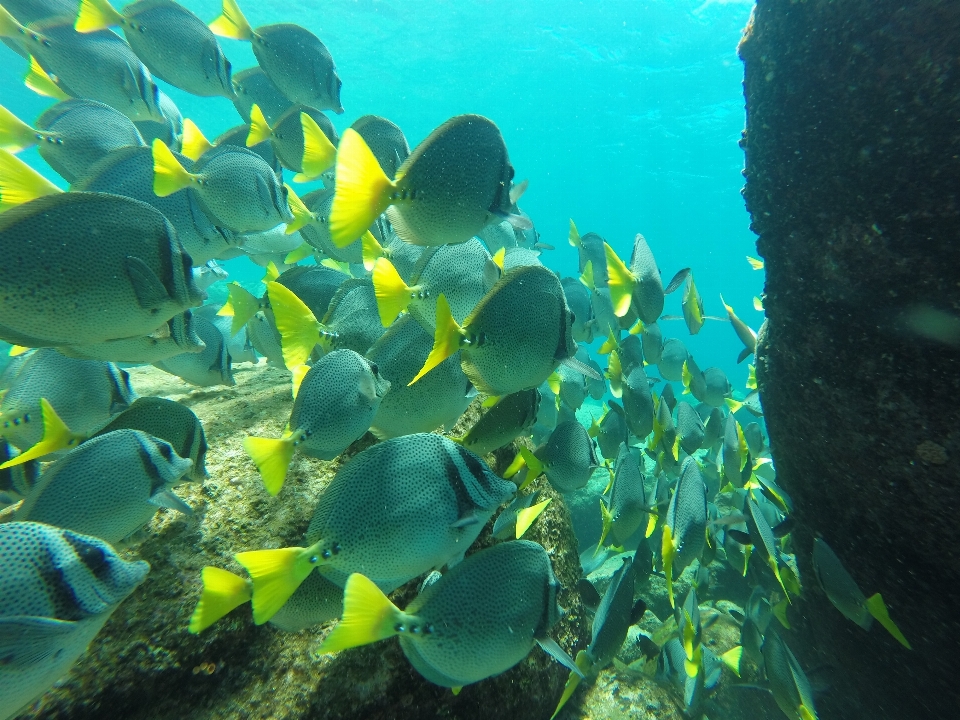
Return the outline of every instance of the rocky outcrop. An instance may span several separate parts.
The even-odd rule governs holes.
[[[757,356],[757,376],[779,477],[794,498],[800,526],[795,537],[806,585],[799,627],[788,641],[807,667],[831,665],[833,690],[820,700],[821,717],[946,717],[955,714],[959,698],[955,659],[960,632],[953,588],[960,586],[960,483],[957,471],[960,448],[960,100],[960,3],[935,0],[760,0],[742,44],[747,110],[745,196],[767,272],[765,307],[768,319]],[[877,626],[867,634],[840,615],[818,590],[809,565],[812,538],[819,533],[836,550],[868,596],[879,590],[914,649],[908,652]]]

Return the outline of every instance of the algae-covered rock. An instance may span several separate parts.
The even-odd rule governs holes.
[[[487,718],[494,712],[506,717],[540,717],[550,714],[560,694],[568,671],[535,647],[524,661],[502,675],[464,688],[458,696],[425,680],[408,664],[395,639],[318,658],[315,651],[332,624],[292,633],[253,624],[249,604],[242,606],[199,635],[188,634],[186,626],[200,593],[200,571],[207,564],[244,574],[231,556],[239,550],[300,544],[319,494],[343,462],[376,441],[368,434],[331,463],[295,456],[282,492],[270,498],[241,444],[247,434],[279,437],[292,407],[289,373],[262,365],[237,367],[235,387],[198,390],[154,368],[131,368],[131,382],[140,395],[161,395],[187,404],[203,422],[210,448],[207,457],[208,478],[203,484],[184,485],[177,491],[197,512],[193,519],[162,509],[147,528],[131,541],[124,555],[149,560],[152,570],[144,583],[117,611],[70,674],[21,717],[42,718],[302,718]],[[557,579],[564,585],[558,601],[567,611],[550,634],[573,655],[586,644],[588,632],[576,588],[580,568],[569,513],[562,499],[543,478],[534,485],[554,501],[524,536],[542,544],[550,554]],[[416,593],[417,581],[398,589],[391,597],[402,608]],[[451,434],[462,433],[477,417],[479,402],[474,403]],[[489,524],[471,552],[492,544]]]

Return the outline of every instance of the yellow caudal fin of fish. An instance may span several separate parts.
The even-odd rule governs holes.
[[[242,604],[251,600],[252,596],[251,585],[249,581],[221,568],[207,566],[202,569],[202,591],[200,599],[190,619],[188,629],[191,634],[198,634]]]
[[[369,578],[354,572],[349,577],[344,588],[343,614],[339,622],[318,648],[318,652],[329,653],[376,642],[397,635],[396,627],[404,615]]]
[[[579,279],[581,283],[591,291],[595,291],[596,289],[594,273],[592,261],[587,261],[584,267],[584,269]]]
[[[0,213],[22,204],[46,195],[59,193],[63,191],[32,168],[12,154],[4,150],[0,150]]]
[[[573,694],[581,682],[581,676],[571,670],[565,685],[562,695],[554,712],[551,716],[550,720],[554,720]],[[592,663],[589,657],[585,651],[581,650],[577,655],[575,663],[585,676],[591,668]]]
[[[618,341],[612,330],[608,332],[606,339],[597,350],[598,354],[609,354],[618,348]]]
[[[747,261],[754,270],[760,270],[764,269],[764,261],[760,259],[750,256],[746,256]]]
[[[740,669],[743,650],[742,646],[736,646],[720,655],[720,659],[726,667],[727,667],[738,677],[740,677]]]
[[[746,384],[746,388],[752,390],[758,389],[757,388],[756,369],[754,365],[748,365],[748,378]]]
[[[518,451],[513,460],[503,473],[503,478],[508,479],[513,478],[518,472],[526,466],[526,462],[524,454]]]
[[[691,619],[684,609],[683,613],[687,621],[684,625],[681,640],[685,653],[684,666],[687,677],[695,678],[700,671],[702,659],[702,646],[696,642],[695,631]]]
[[[753,306],[756,311],[760,312],[764,312],[764,307],[763,302],[759,296],[753,296]]]
[[[274,262],[270,261],[266,266],[264,275],[261,279],[261,283],[265,284],[271,281],[276,281],[280,274],[279,270]]]
[[[682,367],[682,374],[681,381],[684,389],[682,394],[691,394],[691,384],[693,379],[692,374],[689,368],[689,363],[685,360]]]
[[[300,365],[291,369],[292,377],[292,395],[295,400],[306,373],[310,370],[310,366],[306,365]]]
[[[43,69],[32,55],[29,59],[29,67],[24,79],[25,86],[41,96],[50,97],[62,101],[68,100],[72,97],[64,91]],[[4,34],[0,31],[0,35]]]
[[[198,160],[206,153],[215,147],[204,135],[197,125],[191,119],[187,118],[183,120],[182,142],[181,154],[194,161]]]
[[[375,263],[372,273],[372,281],[374,288],[381,322],[384,327],[388,327],[396,320],[397,316],[407,308],[415,289],[407,286],[392,263],[387,258],[380,258]]]
[[[260,625],[266,622],[282,607],[315,567],[319,548],[286,547],[286,548],[257,550],[238,553],[234,557],[247,571],[252,581],[252,596],[253,616],[255,624]]]
[[[559,395],[561,385],[561,381],[558,373],[554,370],[547,378],[546,382],[551,391],[555,395]]]
[[[724,401],[727,406],[732,414],[734,414],[742,408],[743,404],[742,402],[737,400],[734,398],[725,398]]]
[[[875,619],[899,642],[908,649],[912,649],[910,644],[889,615],[888,610],[884,602],[880,593],[877,593],[866,600],[866,608]]]
[[[38,131],[25,123],[4,107],[0,105],[0,149],[13,153],[17,153],[38,143]]]
[[[654,532],[659,518],[657,514],[653,512],[648,513],[648,518],[647,525],[645,531],[645,538],[649,538]]]
[[[797,709],[798,716],[803,720],[819,720],[814,710],[808,708],[805,704],[801,703]]]
[[[608,286],[615,315],[620,318],[626,315],[630,308],[635,282],[634,276],[615,252],[608,244],[604,243],[605,254],[607,263],[608,279]]]
[[[253,147],[271,138],[273,131],[259,106],[255,103],[251,106],[249,130],[245,143],[247,148]]]
[[[30,350],[31,348],[19,345],[12,345],[8,352],[8,356],[15,357],[20,355]],[[4,396],[0,393],[0,400]]]
[[[463,332],[461,328],[452,315],[445,295],[441,294],[437,297],[436,312],[436,323],[433,348],[420,371],[407,385],[411,386],[430,371],[459,350]]]
[[[260,309],[261,301],[236,282],[232,282],[227,285],[228,293],[228,298],[217,314],[221,316],[232,316],[231,331],[231,336],[236,335],[239,331],[256,313]]]
[[[87,439],[87,435],[75,433],[66,425],[46,398],[40,399],[43,427],[43,435],[41,441],[29,448],[24,452],[0,465],[0,469],[4,469],[63,450],[67,450],[76,446]]]
[[[288,435],[279,439],[266,438],[249,436],[244,439],[243,447],[256,466],[262,478],[265,487],[269,494],[276,496],[284,483],[288,468],[295,452],[294,435]]]
[[[306,206],[290,185],[285,183],[284,186],[287,190],[287,200],[289,208],[294,218],[292,222],[288,223],[285,230],[285,234],[291,234],[311,223],[315,222],[316,218],[315,214]]]
[[[168,147],[157,137],[153,142],[152,147],[154,166],[154,180],[153,185],[154,193],[159,197],[166,197],[190,186],[194,182],[195,176],[186,170],[179,162]]]
[[[336,179],[335,192],[329,222],[331,239],[337,247],[345,247],[356,240],[390,204],[389,195],[395,185],[384,173],[376,158],[360,134],[349,127],[342,136],[336,158]]]
[[[312,116],[302,112],[300,116],[303,135],[303,142],[302,173],[298,173],[294,178],[297,182],[305,182],[318,178],[326,171],[335,165],[337,150]]]
[[[253,41],[254,33],[235,0],[222,0],[222,14],[209,24],[210,30],[218,36],[247,41]]]
[[[492,256],[492,260],[497,266],[503,273],[504,266],[504,262],[506,247],[502,247]]]
[[[638,335],[644,332],[646,328],[643,322],[638,319],[634,325],[629,329],[628,333],[631,335]]]
[[[533,523],[552,501],[549,498],[530,507],[518,511],[516,521],[516,531],[515,535],[516,539],[520,539]]]
[[[385,257],[385,251],[376,238],[368,229],[361,238],[362,258],[365,270],[369,272],[373,270],[378,259]]]
[[[573,219],[571,218],[569,222],[569,226],[568,241],[571,246],[579,248],[582,244],[581,241],[581,237]]]
[[[675,607],[675,601],[673,589],[673,578],[672,571],[674,558],[676,554],[676,548],[673,541],[672,530],[669,525],[664,525],[662,531],[662,536],[661,555],[669,599],[671,607]]]
[[[288,369],[305,364],[319,340],[319,332],[323,328],[312,312],[294,292],[274,280],[267,283],[269,299],[280,335],[284,362]]]
[[[126,18],[114,8],[105,0],[81,0],[78,15],[73,28],[80,33],[88,33],[105,29],[111,26],[126,24]]]
[[[607,536],[613,525],[613,517],[603,498],[599,498],[602,523],[602,532],[596,548],[595,555],[599,553]]]
[[[289,265],[295,265],[302,260],[305,260],[315,252],[315,248],[309,243],[300,243],[300,245],[283,256],[283,262]]]
[[[791,629],[791,625],[787,616],[787,609],[789,604],[787,599],[784,599],[772,606],[772,612],[773,614],[785,629]]]
[[[525,489],[544,472],[544,466],[541,460],[527,447],[521,445],[519,452],[527,469],[527,476],[518,488],[518,491]]]

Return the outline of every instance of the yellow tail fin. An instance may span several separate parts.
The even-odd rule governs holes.
[[[682,374],[681,381],[684,389],[682,394],[691,394],[691,385],[693,378],[691,371],[690,371],[688,362],[684,361],[682,368]]]
[[[505,252],[506,248],[502,246],[492,257],[493,262],[500,268],[501,272],[503,271],[504,265]]]
[[[262,284],[267,284],[268,282],[277,280],[280,274],[279,270],[274,262],[270,261],[267,265],[263,278],[261,280]]]
[[[20,355],[26,352],[32,348],[24,346],[18,345],[12,345],[7,354],[11,357],[15,357]],[[4,396],[0,393],[0,400]]]
[[[559,395],[560,392],[561,382],[559,375],[557,371],[553,371],[547,378],[546,382],[551,391],[555,395]]]
[[[15,154],[38,143],[38,131],[26,124],[4,107],[0,105],[0,148]]]
[[[602,523],[602,530],[600,539],[598,541],[595,553],[598,554],[607,536],[613,525],[613,518],[603,498],[599,498]]]
[[[622,396],[622,385],[623,381],[622,372],[622,368],[618,352],[613,352],[610,354],[606,376],[610,383],[611,394],[618,399]]]
[[[345,586],[342,618],[318,648],[318,652],[328,653],[372,643],[397,635],[396,626],[404,615],[371,580],[360,574],[354,573],[349,576]]]
[[[291,368],[305,364],[317,343],[322,326],[312,312],[294,292],[274,280],[267,283],[269,298],[276,322],[277,328],[281,336],[281,343],[285,366]]]
[[[313,256],[315,252],[315,248],[308,243],[302,243],[302,244],[287,254],[284,258],[284,263],[288,265],[295,265],[300,261],[309,257]]]
[[[304,377],[310,369],[310,366],[306,365],[300,365],[291,369],[292,377],[292,393],[294,400],[298,393]]]
[[[751,267],[755,270],[760,270],[764,268],[764,261],[760,259],[749,256],[746,256],[747,260]]]
[[[273,131],[259,106],[255,103],[251,106],[250,117],[250,125],[248,135],[245,142],[247,149],[270,139]]]
[[[372,273],[372,279],[382,326],[388,327],[396,320],[397,316],[407,308],[416,289],[407,286],[392,263],[387,258],[381,258],[376,261]]]
[[[204,135],[197,125],[191,119],[187,118],[183,120],[182,145],[181,154],[194,161],[198,160],[206,153],[215,147]]]
[[[240,605],[250,600],[252,595],[250,582],[221,568],[207,566],[202,569],[202,594],[190,619],[188,628],[190,633],[198,634]]]
[[[536,455],[528,448],[524,446],[520,446],[519,451],[528,470],[526,477],[522,484],[518,487],[518,491],[525,489],[544,472],[544,465]]]
[[[337,247],[345,247],[361,236],[390,203],[389,195],[395,185],[385,174],[361,135],[349,127],[341,139],[336,159],[336,179],[335,193],[329,221],[331,239]]]
[[[254,622],[258,625],[265,623],[281,608],[315,567],[319,548],[314,546],[310,548],[290,547],[286,548],[249,551],[238,553],[234,557],[248,572],[252,581],[252,601]]]
[[[62,190],[15,156],[4,150],[0,150],[0,213],[14,207],[46,195],[63,192]]]
[[[649,538],[653,533],[656,527],[659,518],[657,514],[651,511],[648,516],[647,526],[645,530],[645,538]]]
[[[107,0],[81,0],[79,12],[73,28],[80,33],[89,33],[116,25],[125,25],[127,21],[125,17],[113,8]]]
[[[303,135],[303,145],[302,172],[293,178],[299,182],[305,182],[318,178],[335,164],[337,150],[314,119],[306,113],[301,112],[300,116]]]
[[[459,350],[463,332],[461,328],[452,315],[445,296],[441,294],[437,297],[436,314],[436,322],[434,344],[430,354],[418,374],[407,385],[412,385],[434,368]]]
[[[569,222],[569,226],[568,241],[571,246],[578,248],[582,246],[580,235],[573,219],[571,218]]]
[[[368,230],[363,235],[361,239],[362,255],[364,268],[369,272],[373,270],[378,259],[385,256],[385,252],[383,247],[379,243],[373,234]]]
[[[668,595],[671,607],[675,607],[675,601],[673,589],[673,577],[672,573],[673,565],[673,561],[676,554],[676,548],[673,542],[671,526],[664,525],[662,531],[661,555],[668,593]]]
[[[288,435],[279,439],[255,437],[246,437],[243,442],[243,447],[253,461],[261,475],[265,488],[271,495],[276,496],[284,483],[287,471],[295,451],[294,440],[295,435]]]
[[[288,223],[285,230],[285,234],[291,234],[295,232],[309,224],[316,222],[316,216],[303,202],[290,185],[285,183],[284,186],[288,191],[287,198],[289,208],[294,218],[292,222]]]
[[[764,312],[764,307],[763,302],[759,296],[753,296],[753,306],[756,311],[760,312]]]
[[[597,350],[598,354],[609,354],[615,351],[618,347],[618,341],[611,329],[608,333],[607,338]]]
[[[29,448],[24,452],[0,465],[0,469],[11,467],[62,450],[73,448],[85,440],[89,436],[72,432],[58,415],[53,407],[46,398],[41,398],[40,402],[43,422],[43,436],[41,441]]]
[[[256,313],[260,309],[261,301],[236,282],[230,282],[228,286],[228,300],[218,312],[220,316],[232,316],[231,331],[231,336],[235,335]]]
[[[523,454],[518,451],[513,460],[503,473],[503,478],[508,479],[513,478],[522,469],[527,465]]]
[[[235,0],[222,0],[222,14],[209,24],[210,30],[218,36],[247,41],[252,41],[254,37],[254,32],[238,6]]]
[[[595,279],[592,261],[587,261],[584,267],[584,269],[579,279],[581,283],[591,291],[596,291]]]
[[[563,693],[553,714],[549,720],[553,720],[571,697],[581,682],[581,677],[573,671],[571,671],[566,682]],[[581,650],[577,655],[576,660],[577,667],[586,675],[593,664],[585,651]]]
[[[719,656],[720,660],[738,677],[740,677],[740,669],[743,649],[742,646],[736,646]]]
[[[516,519],[516,539],[520,539],[526,531],[546,508],[552,500],[549,498],[530,507],[518,511]]]
[[[772,610],[773,614],[785,629],[791,629],[791,625],[787,616],[787,609],[789,605],[788,597],[772,606]]]
[[[29,68],[24,80],[25,86],[42,96],[49,97],[62,101],[67,100],[71,98],[43,69],[32,55],[29,60]]]
[[[888,611],[880,593],[877,593],[866,600],[866,606],[871,615],[900,643],[908,649],[912,649],[910,644],[894,622],[890,617]]]
[[[608,275],[608,285],[615,314],[619,318],[627,314],[631,305],[633,292],[636,280],[633,275],[609,244],[604,244]]]
[[[166,197],[188,187],[195,182],[196,176],[186,170],[175,157],[172,151],[157,137],[153,142],[152,146],[154,165],[154,178],[153,187],[155,194],[159,197]]]

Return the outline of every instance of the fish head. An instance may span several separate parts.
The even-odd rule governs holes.
[[[126,561],[119,557],[109,544],[97,538],[78,534],[67,530],[50,528],[50,532],[58,533],[63,544],[58,543],[55,552],[57,566],[63,578],[72,591],[75,600],[84,611],[92,615],[108,612],[143,581],[150,569],[149,564],[144,561]]]

